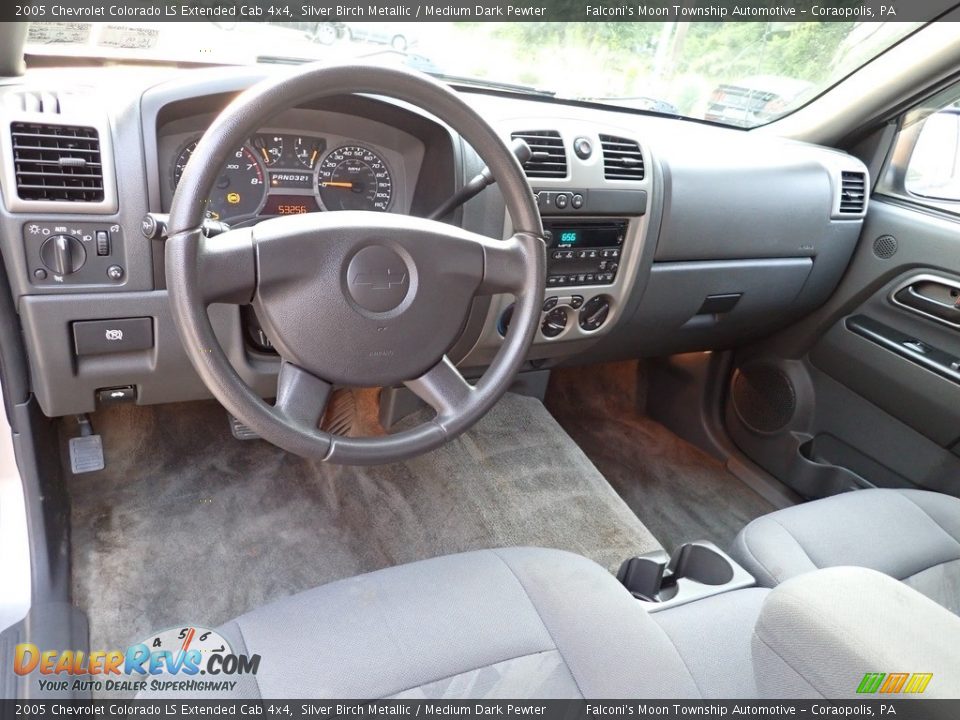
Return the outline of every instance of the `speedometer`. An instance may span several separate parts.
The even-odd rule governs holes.
[[[262,205],[266,191],[263,168],[252,151],[248,147],[244,146],[232,153],[216,181],[207,204],[206,216],[216,220],[255,215]],[[192,141],[181,150],[174,167],[174,185],[178,184],[185,169],[197,145],[197,141]]]
[[[384,159],[374,151],[358,145],[349,145],[334,149],[321,161],[318,174],[318,189],[323,205],[329,210],[360,210],[385,211],[389,209],[392,200],[393,190],[391,176]]]

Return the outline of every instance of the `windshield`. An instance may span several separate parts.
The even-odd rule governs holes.
[[[43,22],[30,25],[26,52],[40,54],[90,55],[160,61],[242,64],[356,58],[403,65],[443,77],[506,86],[517,90],[546,92],[559,97],[593,101],[741,127],[762,125],[796,109],[916,29],[921,23],[836,22],[786,23],[739,22],[549,23],[374,23],[285,22],[241,23],[177,22],[159,23],[73,23]]]

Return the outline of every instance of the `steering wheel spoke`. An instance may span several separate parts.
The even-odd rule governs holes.
[[[208,238],[198,231],[194,241],[198,243],[197,263],[199,284],[203,299],[208,304],[217,302],[242,305],[250,303],[256,290],[256,267],[252,228],[240,228]]]
[[[440,362],[419,378],[415,380],[405,382],[406,387],[434,409],[440,417],[445,417],[463,409],[467,404],[474,390],[449,358],[445,355]]]
[[[484,271],[478,292],[482,294],[515,293],[523,289],[528,280],[527,276],[528,260],[526,254],[531,244],[531,239],[541,242],[532,236],[519,233],[504,241],[499,241],[488,238],[477,240],[484,248]]]
[[[332,392],[332,385],[300,367],[284,361],[280,368],[275,406],[287,419],[312,430],[316,429],[325,411]]]

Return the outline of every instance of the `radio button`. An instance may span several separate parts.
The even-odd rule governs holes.
[[[563,259],[564,255],[564,251],[557,250],[552,253],[552,258],[556,260]]]
[[[587,284],[591,284],[595,282],[596,281],[596,277],[594,274],[590,273],[585,275],[585,281]]]
[[[558,285],[561,277],[562,276],[552,275],[547,278],[547,286],[554,286]]]

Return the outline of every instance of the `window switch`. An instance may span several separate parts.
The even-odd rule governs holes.
[[[110,255],[111,247],[109,231],[104,230],[96,230],[96,251],[98,256],[106,256]]]

